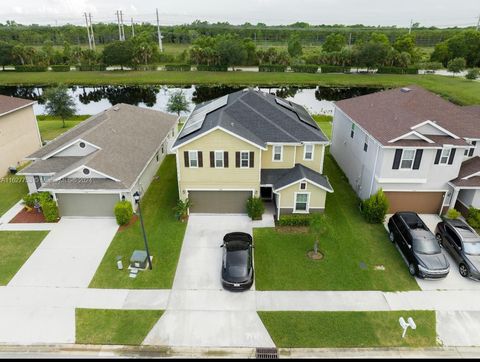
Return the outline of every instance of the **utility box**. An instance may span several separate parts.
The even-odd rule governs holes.
[[[130,259],[130,266],[131,268],[144,269],[147,267],[147,261],[148,263],[147,255],[146,251],[140,250],[135,250],[132,255]]]

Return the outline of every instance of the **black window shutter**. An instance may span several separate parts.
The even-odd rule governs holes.
[[[456,150],[454,147],[451,151],[450,156],[448,162],[449,165],[453,164],[454,159],[456,151]]]
[[[210,153],[210,167],[214,168],[215,166],[215,154],[212,150]]]
[[[184,163],[185,167],[187,167],[188,169],[189,165],[189,156],[188,151],[184,151]]]
[[[413,168],[414,170],[418,170],[420,167],[421,162],[423,153],[423,151],[422,149],[418,149],[416,152],[414,161]]]
[[[249,156],[250,160],[250,168],[253,168],[254,166],[254,157],[255,153],[254,152],[250,152],[250,158]]]
[[[226,150],[224,153],[224,167],[227,168],[229,167],[229,164],[228,153]]]
[[[199,167],[203,167],[203,153],[202,151],[198,151],[198,165]]]
[[[240,168],[240,152],[237,152],[235,153],[236,157],[236,168]]]
[[[440,159],[442,151],[441,149],[438,149],[436,155],[435,159],[434,164],[439,164]]]
[[[394,158],[393,167],[391,168],[395,169],[399,169],[400,165],[401,158],[402,154],[402,149],[396,149]]]

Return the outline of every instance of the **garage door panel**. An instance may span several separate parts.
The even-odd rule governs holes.
[[[440,211],[443,204],[444,192],[402,192],[384,191],[385,194],[389,201],[389,213],[394,213],[400,211],[412,211],[417,213],[430,214],[438,214]]]
[[[114,216],[114,206],[119,200],[119,196],[115,194],[57,194],[57,198],[59,210],[61,216],[99,217],[109,217]]]
[[[246,213],[246,203],[248,198],[252,195],[252,191],[189,191],[189,199],[191,202],[190,213],[239,213],[241,214]]]

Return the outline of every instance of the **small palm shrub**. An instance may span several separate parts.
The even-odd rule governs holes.
[[[383,191],[380,189],[373,195],[368,199],[362,201],[362,212],[367,222],[374,224],[377,223],[383,223],[385,219],[386,214],[388,210],[389,206],[388,200]]]
[[[250,197],[247,201],[247,207],[246,205],[248,217],[249,216],[252,220],[261,220],[265,209],[263,202],[260,198],[256,197]]]
[[[116,219],[118,225],[122,226],[128,224],[131,219],[133,215],[133,208],[131,202],[124,200],[125,201],[121,201],[117,202],[114,208],[114,212]]]
[[[460,217],[461,213],[455,209],[451,208],[453,209],[449,209],[446,215],[447,218],[450,219],[458,219]]]
[[[174,207],[175,217],[182,222],[186,220],[188,216],[188,211],[189,209],[192,205],[189,199],[188,198],[184,200],[179,199],[176,206]]]

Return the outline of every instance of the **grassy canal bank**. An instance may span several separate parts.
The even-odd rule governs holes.
[[[0,72],[0,85],[25,86],[41,86],[62,83],[68,85],[83,85],[87,86],[104,85],[147,85],[151,84],[172,85],[218,85],[247,86],[252,85],[267,86],[343,86],[348,87],[357,86],[391,88],[412,84],[416,84],[443,96],[456,103],[465,105],[480,104],[480,81],[471,81],[458,77],[431,75],[399,75],[355,74],[319,74],[297,73],[264,73],[240,71],[236,72],[196,72],[138,71],[106,71],[104,72],[40,72],[36,73],[6,72]]]

